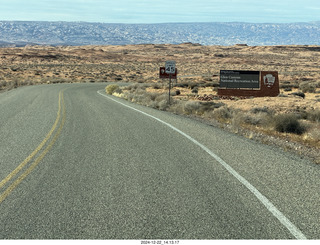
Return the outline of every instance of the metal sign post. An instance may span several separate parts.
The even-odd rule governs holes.
[[[173,75],[169,74],[169,96],[168,103],[171,104],[171,76]]]
[[[174,61],[166,61],[165,66],[165,71],[168,75],[169,73],[169,97],[168,102],[170,105],[171,101],[171,82],[172,74],[175,74],[176,70],[175,66],[176,64],[176,62]]]
[[[172,79],[176,79],[177,82],[177,75],[178,71],[176,67],[175,69],[176,63],[175,61],[166,61],[165,66],[166,67],[160,67],[160,71],[159,75],[160,79],[168,79],[169,77],[169,97],[168,102],[170,105],[171,101],[171,89]]]

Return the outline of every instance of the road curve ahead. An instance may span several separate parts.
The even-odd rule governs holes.
[[[217,128],[183,117],[141,106],[104,94],[103,90],[106,84],[61,84],[24,87],[0,94],[0,239],[203,239],[320,239],[319,191],[320,167],[283,151],[223,131]]]

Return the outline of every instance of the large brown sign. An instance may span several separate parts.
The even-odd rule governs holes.
[[[218,96],[227,96],[256,97],[275,97],[279,95],[279,80],[277,71],[264,71],[258,72],[238,71],[220,71],[220,87],[218,90]],[[259,86],[257,86],[257,73],[259,78]],[[251,83],[253,86],[250,87]],[[245,84],[245,86],[241,85]]]

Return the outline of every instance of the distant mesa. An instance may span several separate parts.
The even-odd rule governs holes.
[[[245,47],[249,45],[247,44],[237,44],[234,46],[238,46]]]
[[[87,45],[121,45],[144,44],[183,44],[195,46],[205,45],[242,46],[290,45],[320,45],[320,22],[271,24],[255,23],[178,23],[156,24],[118,24],[75,22],[39,22],[17,21],[0,21],[0,47],[19,47],[31,44],[59,46],[60,45],[72,46]]]

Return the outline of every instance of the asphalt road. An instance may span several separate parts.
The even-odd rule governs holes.
[[[320,239],[320,214],[319,210],[320,190],[320,167],[284,151],[237,136],[194,120],[133,104],[104,94],[103,90],[106,84],[61,84],[24,87],[0,94],[0,239],[192,239]]]

